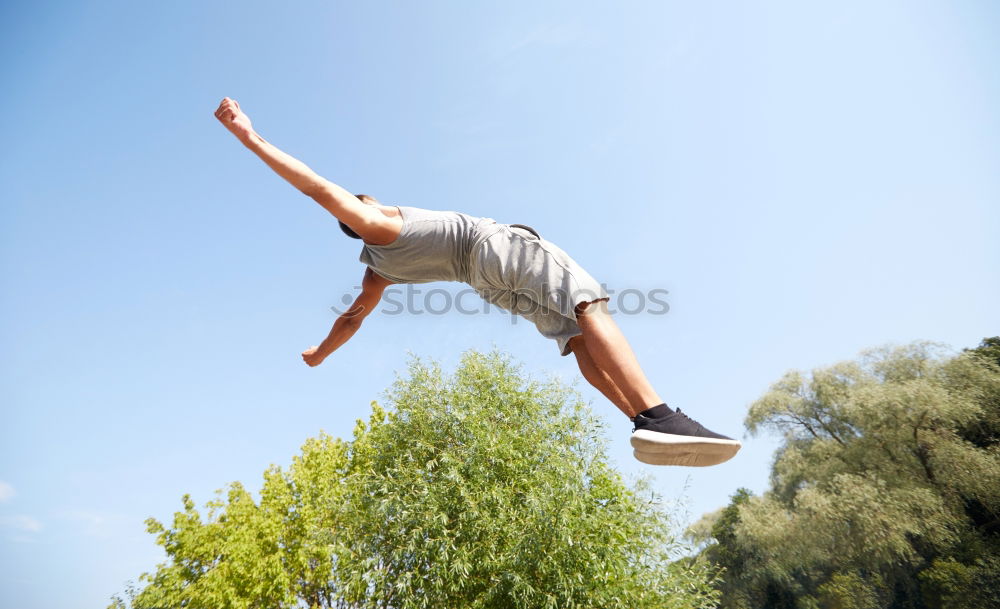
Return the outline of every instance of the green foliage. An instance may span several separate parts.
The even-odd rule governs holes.
[[[964,351],[981,357],[1000,366],[1000,336],[996,336],[983,339],[978,347],[971,349],[965,349]]]
[[[345,443],[325,435],[307,441],[286,473],[275,466],[266,471],[260,501],[256,502],[240,483],[233,483],[226,494],[207,504],[208,512],[203,518],[188,495],[183,497],[183,511],[175,513],[172,526],[167,527],[154,519],[147,520],[147,530],[155,535],[170,559],[153,574],[144,574],[141,579],[148,585],[130,593],[132,607],[209,607],[240,609],[262,607],[295,607],[300,601],[310,607],[334,607],[330,579],[333,564],[331,531],[337,530],[338,507],[344,498],[342,481],[349,473],[348,448]],[[126,606],[124,600],[118,599],[119,606]]]
[[[953,607],[960,603],[962,597],[969,588],[972,581],[972,576],[970,567],[950,558],[938,558],[927,568],[922,571],[919,576],[924,597],[934,605]]]
[[[856,572],[840,573],[834,573],[818,590],[819,606],[823,609],[879,609],[882,605],[880,598],[881,580],[876,575],[871,582]]]
[[[274,466],[266,472],[259,502],[237,483],[211,504],[203,517],[188,497],[169,528],[152,519],[147,522],[169,560],[141,579],[145,586],[129,594],[132,607],[244,608],[283,607],[658,607],[712,607],[717,597],[709,567],[704,560],[676,560],[684,549],[671,533],[674,522],[644,485],[628,486],[607,461],[601,425],[574,392],[555,382],[530,381],[506,357],[470,352],[452,376],[417,358],[387,393],[386,409],[373,402],[370,421],[358,424],[350,443],[323,436],[308,441],[286,472]],[[126,599],[116,599],[115,607],[127,608]]]
[[[731,498],[730,504],[722,509],[707,515],[689,528],[688,535],[697,541],[711,541],[700,555],[721,570],[721,575],[716,580],[716,586],[722,594],[722,606],[727,608],[752,609],[767,607],[774,609],[800,607],[796,603],[796,595],[804,593],[796,578],[801,575],[797,570],[777,568],[767,555],[751,545],[745,543],[740,536],[741,510],[754,499],[753,492],[741,487]]]
[[[922,343],[867,351],[858,361],[841,363],[806,375],[790,371],[750,408],[746,422],[749,431],[774,430],[785,437],[773,463],[770,490],[761,497],[738,496],[715,518],[714,541],[702,554],[725,569],[722,607],[953,607],[955,597],[973,595],[972,572],[985,581],[995,581],[1000,534],[1000,375],[997,339],[987,339],[979,349],[948,357],[939,346]]]
[[[1000,597],[997,593],[1000,588],[1000,558],[994,548],[994,552],[980,557],[970,564],[965,564],[951,558],[940,558],[935,560],[930,567],[920,572],[919,577],[924,598],[928,599],[928,606],[952,609],[982,609],[1000,606]]]

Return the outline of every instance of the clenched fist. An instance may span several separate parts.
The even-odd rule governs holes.
[[[252,127],[250,119],[241,109],[237,101],[227,97],[223,99],[215,113],[216,118],[232,133],[238,138],[242,140],[247,137],[252,133]]]
[[[303,352],[302,355],[304,362],[311,367],[315,367],[322,363],[325,358],[325,356],[318,353],[318,346],[313,346]]]

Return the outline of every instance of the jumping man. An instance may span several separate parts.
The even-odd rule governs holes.
[[[346,234],[364,243],[359,260],[366,264],[361,292],[347,312],[339,316],[323,343],[301,354],[308,366],[316,366],[353,336],[378,303],[386,287],[393,284],[456,281],[467,283],[485,300],[533,322],[543,336],[556,341],[561,355],[573,354],[585,379],[620,409],[634,424],[631,440],[636,458],[648,464],[703,466],[718,464],[732,458],[742,445],[736,440],[710,431],[680,411],[669,408],[649,383],[626,339],[607,310],[608,295],[602,286],[566,253],[525,225],[506,224],[453,211],[436,211],[413,207],[384,205],[370,195],[356,195],[315,173],[308,166],[273,146],[254,131],[250,120],[236,101],[227,97],[223,99],[214,115],[237,138],[283,178],[332,214]]]

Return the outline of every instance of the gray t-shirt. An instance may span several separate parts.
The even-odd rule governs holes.
[[[455,211],[438,211],[406,206],[398,206],[403,223],[400,235],[388,245],[365,244],[358,259],[380,275],[396,283],[421,283],[437,281],[454,281],[471,283],[473,270],[472,252],[475,246],[499,230],[501,225],[491,218],[482,218]]]

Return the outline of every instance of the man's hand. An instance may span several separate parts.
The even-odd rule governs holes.
[[[325,358],[325,356],[319,354],[318,351],[319,350],[318,346],[313,346],[303,352],[302,357],[306,364],[312,367],[317,366],[323,362]]]
[[[237,101],[227,97],[223,99],[215,113],[216,118],[234,135],[242,141],[246,139],[253,131],[250,119],[241,109]]]

